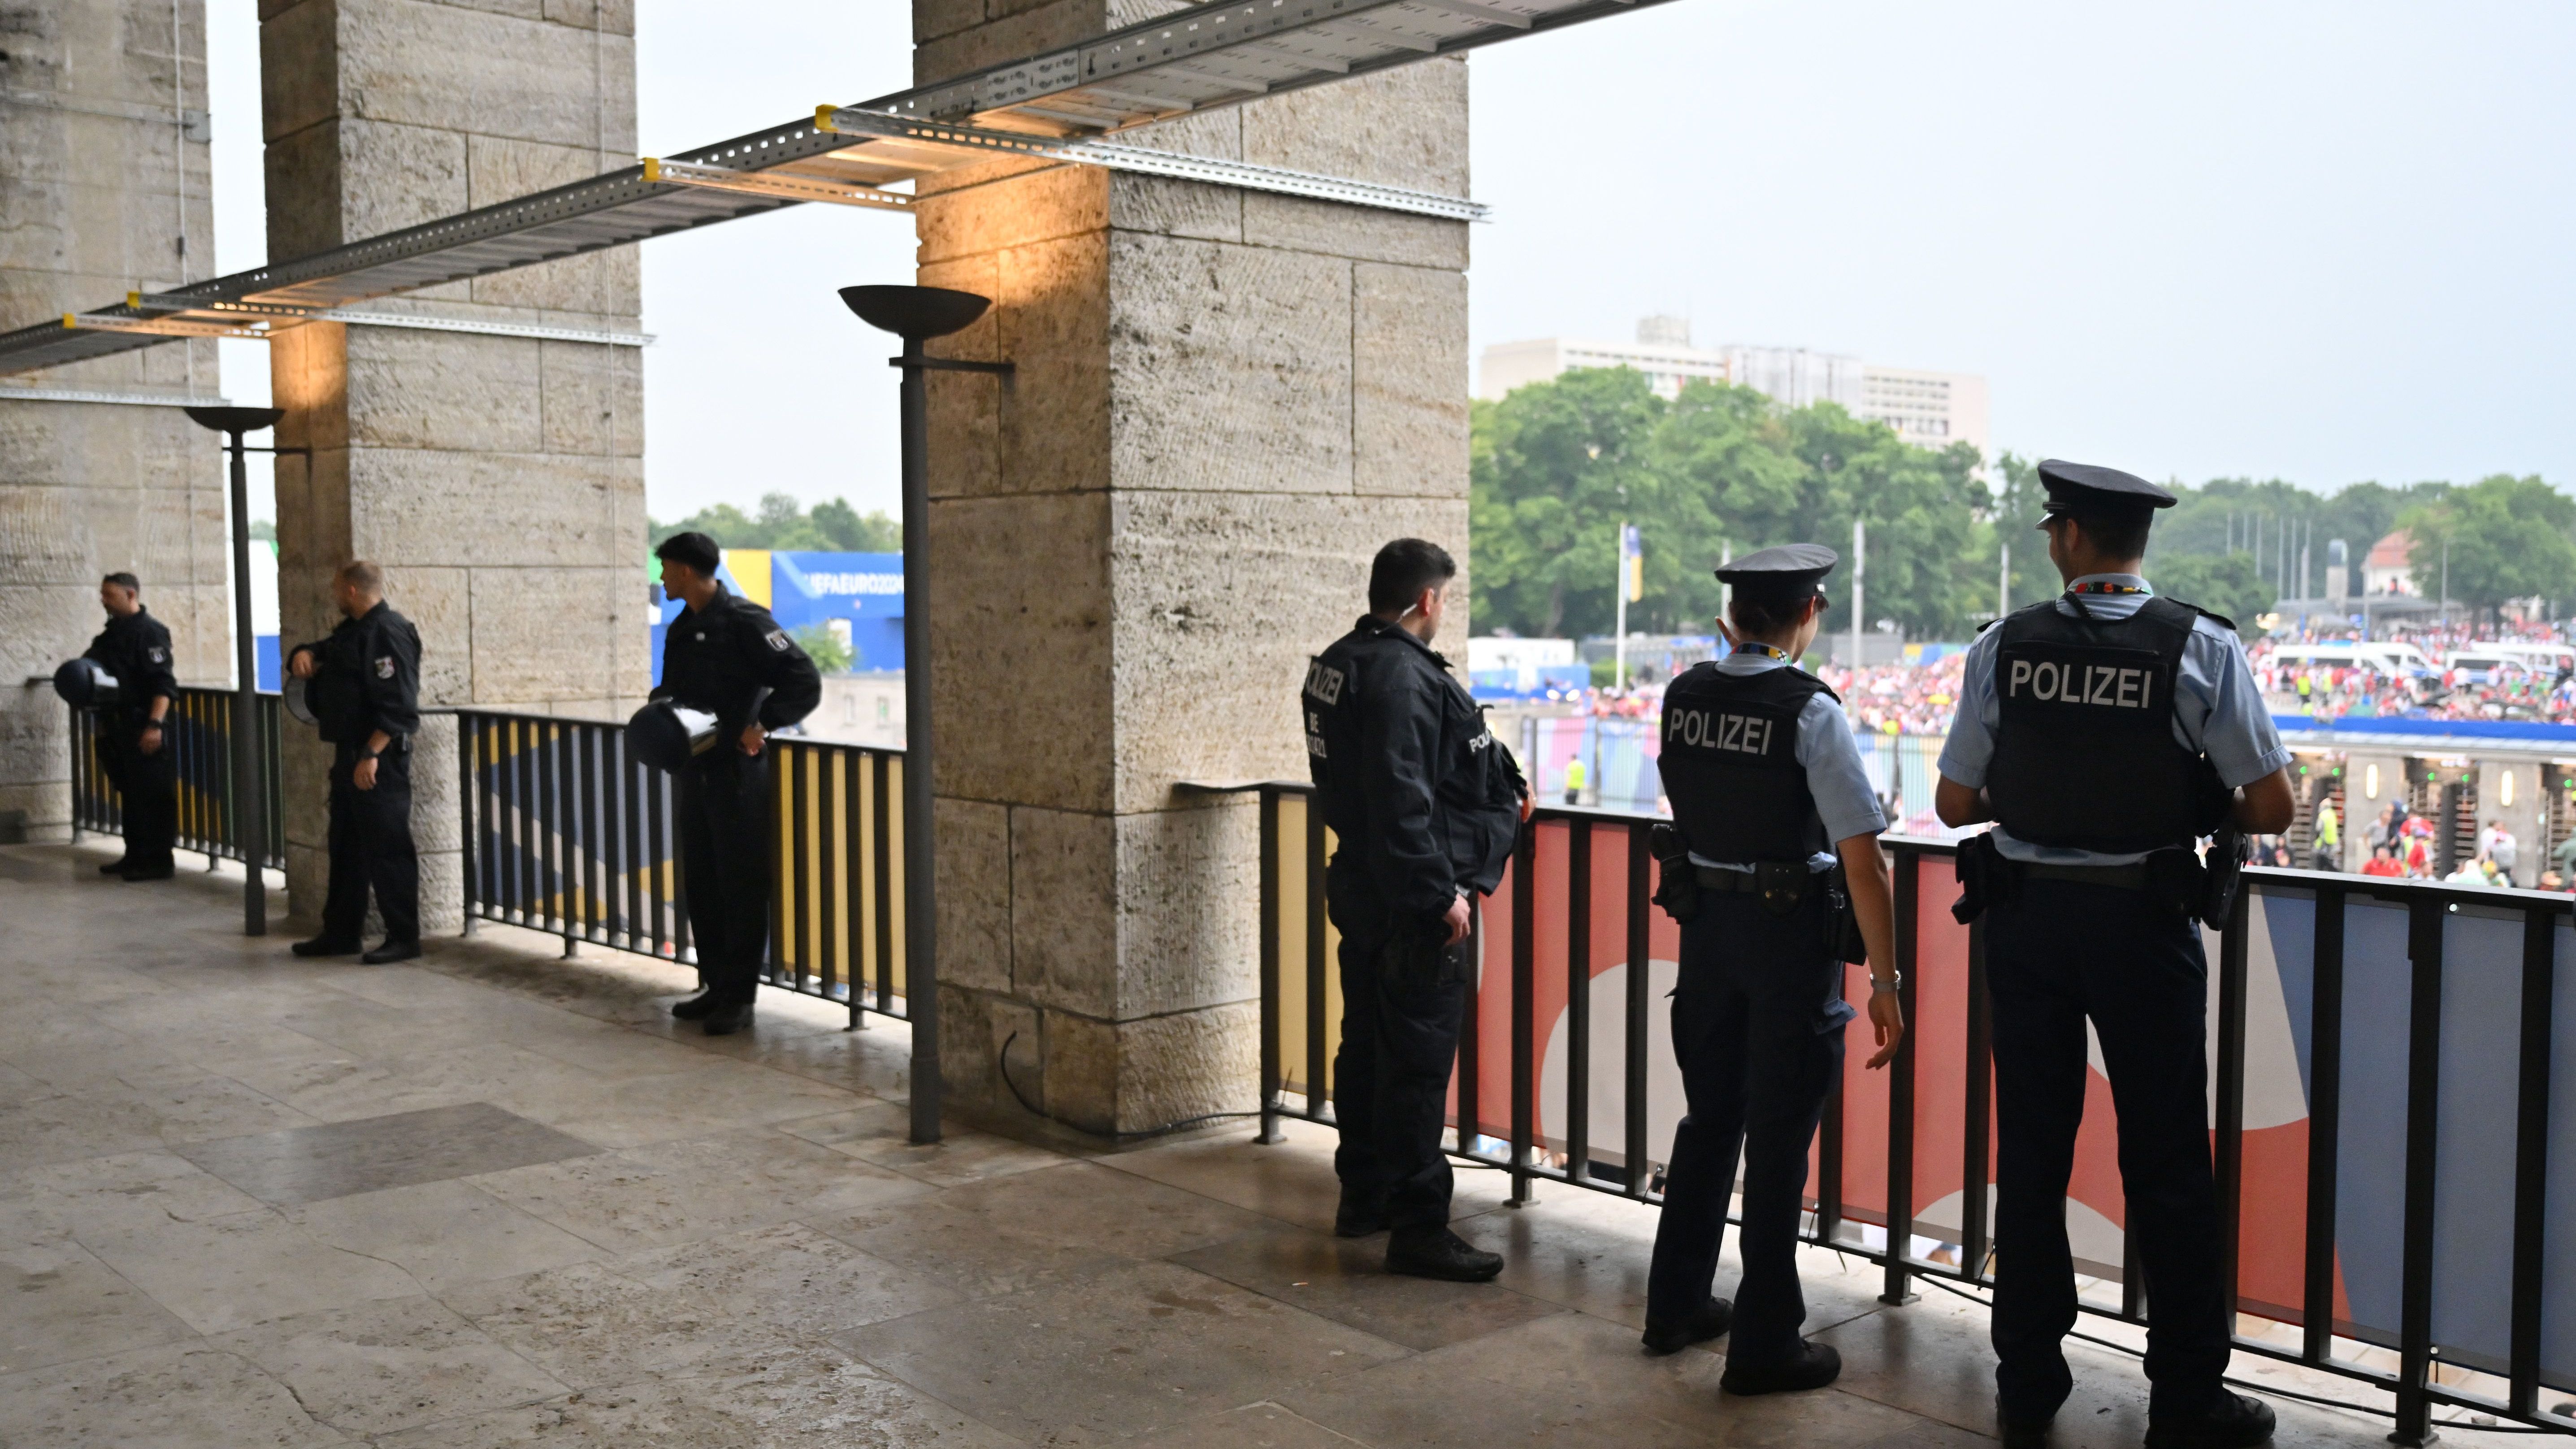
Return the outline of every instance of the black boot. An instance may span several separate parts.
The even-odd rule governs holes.
[[[165,862],[157,865],[141,864],[128,864],[119,873],[121,880],[128,882],[162,881],[172,879],[175,873],[173,864]]]
[[[1390,1238],[1385,1263],[1388,1272],[1456,1282],[1479,1283],[1493,1280],[1505,1265],[1502,1256],[1474,1248],[1445,1226],[1425,1229],[1399,1229]]]
[[[2145,1440],[2148,1449],[2250,1449],[2271,1439],[2275,1428],[2275,1413],[2267,1404],[2247,1396],[2222,1390],[2204,1413],[2189,1415],[2151,1412]]]
[[[295,956],[308,958],[353,955],[362,952],[363,943],[358,941],[341,941],[325,936],[293,943],[290,949]]]
[[[1661,1326],[1650,1323],[1644,1331],[1642,1342],[1649,1355],[1660,1356],[1671,1354],[1691,1345],[1712,1340],[1726,1333],[1731,1325],[1733,1309],[1730,1300],[1711,1297],[1705,1301],[1697,1313],[1679,1325]]]
[[[729,1035],[749,1027],[753,1024],[754,1007],[752,1002],[744,1001],[716,1006],[702,1020],[702,1031],[709,1036]]]
[[[719,1008],[720,1003],[711,992],[703,991],[696,996],[675,1003],[668,1009],[674,1018],[685,1021],[703,1020]]]
[[[2054,1409],[2044,1415],[2019,1415],[2009,1412],[1999,1400],[1996,1407],[1996,1418],[2000,1440],[2006,1449],[2042,1449],[2047,1444],[2055,1416]]]
[[[365,952],[360,959],[365,964],[386,964],[414,959],[422,956],[422,948],[418,940],[400,941],[389,939],[380,946]]]
[[[1719,1386],[1729,1394],[1747,1396],[1818,1389],[1830,1384],[1838,1377],[1841,1365],[1838,1352],[1832,1346],[1801,1342],[1788,1358],[1769,1363],[1743,1364],[1730,1354]]]
[[[112,876],[119,875],[129,867],[129,859],[121,856],[117,860],[99,865],[97,869],[99,873],[105,876]]]
[[[1335,1236],[1346,1238],[1365,1237],[1387,1229],[1388,1225],[1383,1193],[1359,1193],[1346,1184],[1341,1190],[1334,1227]]]

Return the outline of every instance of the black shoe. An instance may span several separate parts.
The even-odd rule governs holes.
[[[1389,1226],[1383,1194],[1359,1194],[1344,1186],[1337,1208],[1334,1230],[1336,1236],[1343,1238],[1361,1238],[1386,1230]]]
[[[1742,1364],[1730,1355],[1719,1385],[1724,1392],[1740,1396],[1812,1390],[1828,1386],[1838,1377],[1841,1365],[1838,1351],[1829,1345],[1801,1342],[1797,1350],[1785,1360],[1761,1364]]]
[[[2223,1391],[2209,1412],[2188,1416],[2151,1414],[2145,1440],[2148,1449],[2248,1449],[2272,1439],[2277,1416],[2269,1405],[2251,1397]]]
[[[709,1036],[728,1035],[749,1027],[753,1024],[754,1006],[750,1001],[715,1006],[702,1018],[702,1031]]]
[[[361,959],[364,964],[386,964],[414,959],[422,956],[422,948],[417,940],[399,942],[389,939],[381,946],[364,952]]]
[[[339,942],[326,937],[319,937],[293,943],[289,949],[296,956],[309,958],[360,954],[363,948],[363,942]]]
[[[1505,1265],[1501,1255],[1476,1249],[1444,1226],[1431,1229],[1398,1230],[1390,1239],[1384,1264],[1388,1272],[1456,1282],[1479,1283],[1493,1280]]]
[[[171,880],[175,874],[174,866],[168,864],[147,866],[129,865],[119,872],[120,879],[127,882],[141,882]]]
[[[704,1019],[718,1009],[721,1004],[712,993],[703,991],[698,995],[675,1003],[668,1009],[674,1018],[685,1021],[695,1021]]]
[[[1695,1344],[1712,1340],[1726,1333],[1731,1326],[1733,1310],[1731,1301],[1712,1297],[1685,1323],[1675,1326],[1648,1325],[1641,1339],[1646,1351],[1651,1356],[1668,1355]]]
[[[101,864],[97,868],[101,875],[110,876],[119,875],[129,867],[128,859],[121,857],[115,861]]]
[[[2006,1410],[1999,1400],[1996,1407],[1996,1418],[2000,1440],[2006,1449],[2041,1449],[2048,1442],[2055,1416],[2054,1410],[2045,1415],[2017,1415]]]

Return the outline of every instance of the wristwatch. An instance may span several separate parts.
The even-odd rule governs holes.
[[[1901,971],[1892,968],[1884,981],[1873,975],[1871,981],[1873,995],[1896,992],[1901,988],[1903,976]]]

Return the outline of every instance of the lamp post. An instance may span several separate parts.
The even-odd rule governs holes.
[[[903,353],[889,362],[901,370],[900,419],[905,621],[906,758],[904,762],[906,995],[912,1038],[911,1141],[925,1144],[940,1141],[940,1077],[936,991],[932,776],[933,752],[930,634],[925,581],[928,577],[927,414],[926,372],[936,370],[984,373],[1010,379],[1013,364],[928,358],[922,344],[972,325],[990,307],[990,300],[976,294],[934,287],[884,285],[843,287],[838,296],[863,322],[903,338]]]
[[[184,410],[199,425],[226,435],[230,464],[232,571],[235,583],[235,649],[236,683],[233,727],[231,731],[234,842],[245,864],[244,911],[245,935],[266,935],[265,884],[265,786],[257,698],[255,627],[248,566],[250,538],[247,511],[246,452],[306,452],[302,449],[249,449],[243,441],[247,432],[271,428],[284,414],[281,408],[191,405]]]

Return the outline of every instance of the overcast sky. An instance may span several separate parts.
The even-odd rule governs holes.
[[[1697,341],[1798,345],[1989,377],[1996,444],[2172,477],[2278,476],[2311,486],[2534,472],[2576,482],[2576,85],[2576,7],[2553,0],[2439,5],[2181,3],[2115,10],[2026,1],[1928,6],[1885,0],[1675,0],[1653,9],[1485,50],[1473,62],[1474,193],[1496,211],[1474,234],[1470,356],[1492,342],[1551,335],[1622,339],[1648,311],[1687,314]],[[910,278],[910,228],[893,214],[809,206],[646,245],[648,492],[657,518],[772,490],[894,508],[893,382],[886,343],[841,311],[833,287]],[[907,5],[898,0],[743,0],[714,25],[703,4],[640,0],[641,149],[667,153],[907,84]],[[261,262],[253,0],[210,0],[220,267]],[[225,385],[237,401],[266,395],[260,344],[228,344]]]

